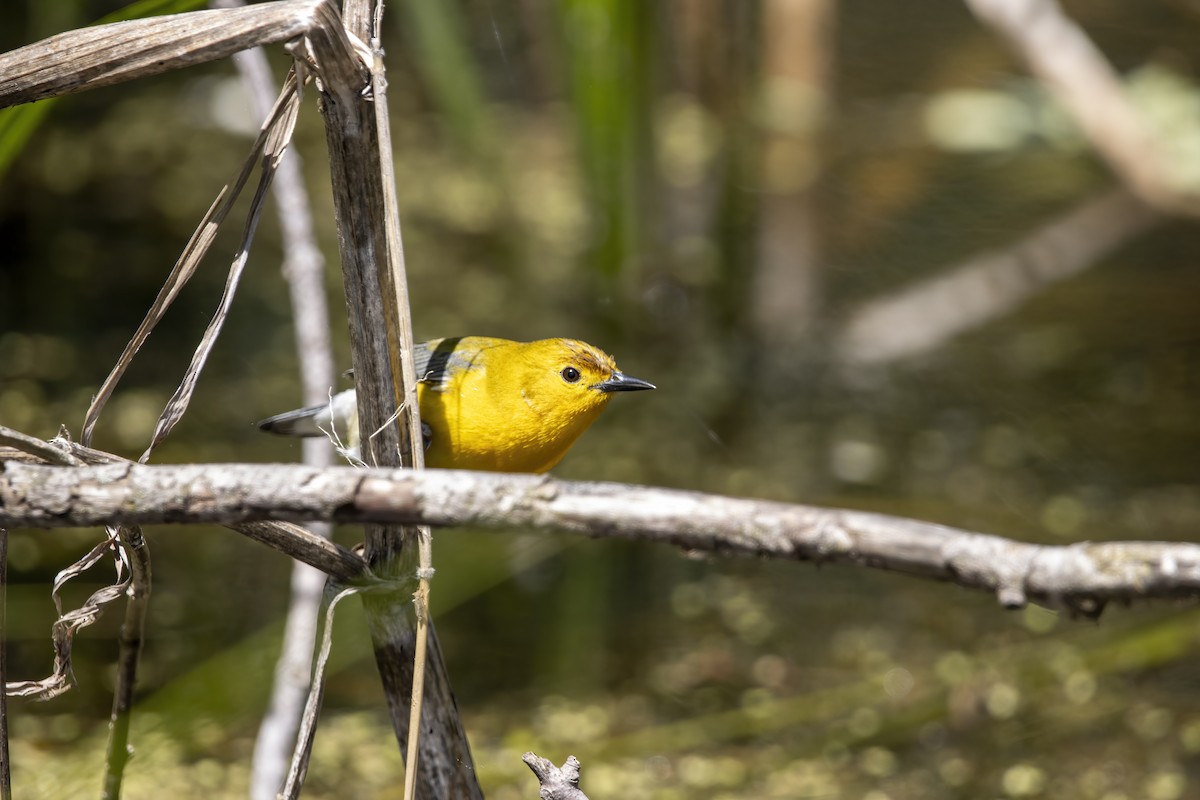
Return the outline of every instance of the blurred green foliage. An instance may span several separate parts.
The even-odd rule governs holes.
[[[1112,179],[1003,46],[955,3],[842,2],[808,44],[825,48],[832,78],[805,83],[767,37],[778,2],[413,0],[391,6],[385,34],[401,208],[417,335],[575,336],[597,342],[660,391],[619,399],[556,472],[566,478],[618,480],[878,510],[1053,544],[1086,539],[1194,540],[1200,519],[1195,460],[1200,380],[1200,236],[1185,222],[1165,223],[1016,310],[919,358],[874,368],[846,368],[832,353],[837,331],[855,308],[1015,239],[1108,187]],[[592,797],[1137,798],[1172,800],[1200,793],[1200,623],[1193,608],[1110,608],[1099,623],[1076,622],[1037,608],[1008,614],[987,596],[866,570],[686,558],[660,547],[450,530],[436,536],[435,613],[485,789],[492,798],[529,797],[532,783],[518,755],[579,756]],[[254,129],[229,63],[85,93],[0,120],[0,423],[48,438],[63,423],[76,432],[86,406],[215,193],[235,173]],[[247,754],[266,697],[288,591],[286,560],[220,529],[151,529],[155,582],[128,797],[245,795]],[[298,393],[276,226],[267,216],[237,302],[188,415],[156,458],[162,462],[295,460],[297,446],[258,434],[252,421],[296,404]],[[23,797],[62,797],[97,788],[117,623],[112,614],[78,642],[75,692],[50,704],[13,703],[15,779]],[[1182,4],[1071,4],[1071,9],[1153,108],[1182,172],[1195,167],[1196,19]],[[401,765],[389,736],[362,621],[345,610],[309,787],[313,797],[396,797]],[[154,334],[102,418],[96,444],[128,456],[140,452],[219,296],[236,224]],[[90,547],[96,531],[12,532],[8,652],[15,677],[48,670],[52,575]],[[768,250],[804,218],[815,257],[795,264],[820,278],[801,342],[766,335],[753,289]],[[0,7],[0,40],[7,49],[118,12],[113,2],[29,2]],[[320,121],[310,97],[296,135],[328,260],[337,263]]]

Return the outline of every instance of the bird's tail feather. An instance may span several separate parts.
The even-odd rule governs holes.
[[[257,423],[258,427],[262,430],[281,435],[300,437],[312,437],[326,435],[318,423],[318,418],[323,416],[328,421],[328,405],[318,405],[286,412],[269,417]]]
[[[300,437],[328,436],[332,438],[349,436],[353,438],[357,434],[356,399],[354,390],[347,390],[330,397],[327,403],[285,412],[270,417],[259,422],[258,428],[276,434]]]

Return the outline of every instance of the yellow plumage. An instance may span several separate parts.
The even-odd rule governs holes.
[[[556,338],[525,343],[486,337],[437,339],[416,346],[415,356],[421,420],[428,435],[425,461],[429,467],[540,473],[553,468],[606,407],[613,392],[656,388],[650,383],[621,374],[612,358],[596,347],[577,340]],[[276,415],[258,424],[266,431],[299,436],[336,435],[352,449],[357,445],[357,416],[353,389],[333,397],[328,404]]]

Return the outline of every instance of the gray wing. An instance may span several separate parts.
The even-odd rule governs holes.
[[[431,340],[433,341],[419,343],[415,345],[413,354],[414,360],[415,372],[418,382],[426,381],[426,374],[430,372],[430,366],[434,353],[434,349],[442,340]],[[432,380],[436,382],[440,381],[444,375],[439,374]]]
[[[432,386],[437,389],[442,389],[451,371],[463,365],[463,354],[455,351],[463,337],[454,337],[431,340],[414,346],[414,365],[418,381]]]

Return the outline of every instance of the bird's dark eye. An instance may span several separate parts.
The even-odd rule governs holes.
[[[560,374],[565,381],[569,383],[575,383],[579,381],[581,377],[580,371],[573,367],[569,366],[562,369]]]

